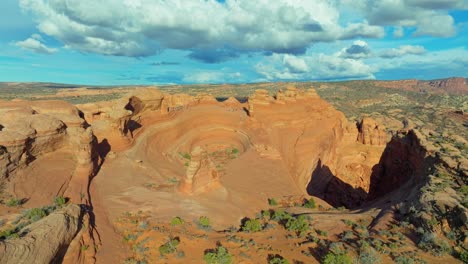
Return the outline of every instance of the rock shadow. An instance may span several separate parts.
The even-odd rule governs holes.
[[[367,192],[361,188],[355,188],[340,179],[333,174],[328,166],[324,165],[321,160],[319,160],[315,169],[312,173],[310,182],[307,187],[307,191],[309,195],[316,196],[324,200],[331,205],[335,207],[339,207],[343,206],[347,208],[354,208],[359,206],[367,199]]]
[[[356,188],[336,177],[331,171],[329,167],[325,165],[319,160],[316,167],[312,173],[310,182],[307,187],[308,194],[319,197],[335,207],[342,206],[353,209],[361,206],[368,202],[375,200],[387,194],[396,190],[406,184],[410,179],[414,185],[423,180],[422,176],[428,174],[425,170],[429,164],[434,162],[431,157],[426,157],[426,150],[421,146],[417,137],[413,131],[409,131],[399,136],[394,136],[386,146],[378,163],[373,166],[370,178],[369,193],[361,188]],[[402,201],[404,198],[397,198]],[[393,203],[397,201],[392,199]]]

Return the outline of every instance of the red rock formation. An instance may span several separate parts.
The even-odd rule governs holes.
[[[357,139],[357,141],[363,144],[376,145],[385,145],[387,142],[387,137],[384,126],[380,125],[374,120],[368,117],[362,119],[358,126],[359,133]]]
[[[210,158],[207,152],[198,146],[191,153],[191,157],[187,167],[186,174],[181,183],[179,187],[179,191],[189,194],[198,194],[208,190],[215,187],[219,184],[219,179],[218,172],[213,162]]]

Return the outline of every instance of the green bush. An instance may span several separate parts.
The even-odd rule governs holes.
[[[8,200],[6,204],[9,207],[15,207],[19,206],[23,204],[23,200],[21,199],[12,198]]]
[[[272,198],[268,199],[268,202],[270,206],[277,206],[278,204],[277,200],[275,198]]]
[[[466,251],[461,252],[459,256],[459,257],[461,261],[462,259],[463,263],[468,263],[468,251],[464,250]]]
[[[25,211],[24,216],[25,218],[30,220],[33,222],[37,221],[48,215],[47,210],[43,208],[33,208]]]
[[[467,195],[468,195],[468,185],[463,185],[459,190],[462,194]]]
[[[414,259],[410,257],[402,255],[399,256],[394,259],[394,262],[397,264],[414,264],[416,263]]]
[[[175,226],[184,224],[184,220],[179,217],[176,217],[172,218],[172,219],[170,223],[173,226]]]
[[[368,246],[368,247],[361,248],[356,262],[359,264],[377,264],[381,263],[381,259],[379,253],[371,247]]]
[[[164,255],[175,253],[177,250],[177,246],[178,246],[180,242],[179,239],[175,238],[170,238],[168,242],[165,243],[159,247],[159,254],[160,252],[161,256],[166,256]]]
[[[250,233],[257,232],[261,231],[262,230],[262,226],[261,222],[257,219],[247,219],[249,220],[245,221],[242,227],[242,231]]]
[[[201,228],[205,229],[209,229],[210,227],[210,222],[209,218],[205,216],[201,216],[198,221],[198,226]]]
[[[19,230],[16,228],[11,228],[13,229],[9,229],[0,231],[0,239],[4,239],[15,238],[19,237],[18,232]]]
[[[303,235],[309,230],[309,224],[305,217],[305,216],[302,215],[296,218],[292,217],[288,219],[285,225],[286,229],[290,231],[294,231],[298,234],[302,236]]]
[[[332,252],[328,252],[324,257],[322,260],[322,263],[325,264],[352,264],[352,262],[351,257],[345,254],[336,254]]]
[[[312,209],[316,208],[315,202],[312,197],[311,199],[310,197],[310,199],[306,201],[303,205],[303,207],[307,208],[311,208]]]
[[[231,264],[232,262],[232,257],[227,250],[227,249],[221,246],[217,246],[217,248],[216,249],[207,251],[204,256],[204,261],[208,264]]]
[[[282,210],[276,210],[278,211],[274,211],[271,217],[272,220],[278,222],[286,221],[291,218],[292,218],[292,216],[286,212]]]
[[[56,206],[60,207],[66,204],[66,198],[62,196],[58,196],[54,198],[54,201],[53,201]]]

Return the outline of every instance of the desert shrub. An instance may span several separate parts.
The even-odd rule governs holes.
[[[351,264],[352,262],[351,258],[352,257],[348,256],[343,243],[339,242],[334,242],[336,243],[332,243],[329,245],[327,254],[323,257],[322,262],[324,264]]]
[[[408,256],[401,255],[394,258],[394,262],[397,264],[414,264],[416,263],[414,259],[413,258]]]
[[[344,241],[348,241],[353,239],[354,237],[354,236],[353,232],[348,230],[349,231],[344,231],[340,236],[340,238]]]
[[[217,248],[215,249],[209,250],[205,252],[204,257],[204,261],[208,264],[231,264],[232,262],[232,257],[227,250],[227,249],[221,246],[217,246]]]
[[[468,185],[464,185],[460,187],[459,192],[460,192],[465,195],[468,195]]]
[[[205,229],[209,229],[210,227],[210,222],[209,218],[205,216],[201,216],[198,221],[198,224],[199,228]]]
[[[8,229],[0,231],[0,239],[4,239],[15,238],[19,237],[18,232],[19,231],[18,228],[11,228],[13,229]]]
[[[308,208],[312,208],[310,209],[316,208],[315,202],[312,197],[311,199],[310,197],[310,199],[306,201],[303,205],[303,207]]]
[[[327,231],[317,229],[316,232],[319,236],[326,236],[324,237],[328,236],[328,232],[325,232]]]
[[[332,252],[328,252],[324,257],[322,260],[322,263],[325,264],[352,264],[352,262],[351,257],[345,254],[337,254]]]
[[[437,238],[437,235],[433,233],[428,232],[424,233],[423,233],[418,243],[418,247],[426,251],[427,251],[436,256],[441,256],[446,254],[450,254],[452,250],[450,246],[447,242],[447,241]]]
[[[271,212],[268,210],[264,210],[262,211],[261,212],[261,217],[266,220],[267,220],[267,221],[271,219]]]
[[[463,263],[468,263],[468,251],[464,250],[466,251],[461,252],[459,255],[459,259],[463,261]]]
[[[281,222],[286,221],[291,218],[292,218],[292,216],[286,212],[282,210],[276,210],[278,211],[274,211],[271,217],[272,220],[274,221]]]
[[[278,204],[277,200],[275,198],[272,198],[268,199],[268,202],[270,206],[277,206]]]
[[[262,226],[261,222],[257,219],[249,219],[245,221],[242,227],[242,231],[250,233],[257,232],[261,231],[262,230]]]
[[[191,155],[188,153],[180,153],[182,157],[188,160],[191,160]]]
[[[303,235],[309,230],[309,224],[306,220],[305,216],[302,215],[296,218],[292,217],[288,219],[285,225],[286,229],[290,231],[294,231],[298,234],[302,236]]]
[[[173,226],[181,225],[184,224],[184,220],[179,217],[175,217],[171,219],[170,224]]]
[[[279,255],[274,255],[276,256],[269,256],[268,263],[269,264],[289,264],[289,261],[287,260],[283,257]]]
[[[371,247],[367,246],[368,247],[362,247],[360,250],[358,257],[356,261],[359,264],[377,264],[381,263],[381,259],[379,253]]]
[[[23,204],[23,200],[21,199],[12,198],[10,199],[6,202],[6,205],[9,207],[15,207],[19,206]]]
[[[178,246],[180,242],[178,238],[169,238],[169,241],[165,243],[159,247],[159,254],[160,252],[161,256],[166,256],[164,255],[175,253],[177,250],[177,246]]]
[[[66,204],[66,198],[62,196],[58,196],[56,197],[55,197],[53,201],[56,206],[59,207],[60,207]]]
[[[37,221],[48,215],[48,213],[46,209],[42,208],[31,208],[33,209],[29,209],[24,212],[24,217],[27,219],[32,221],[33,222]]]

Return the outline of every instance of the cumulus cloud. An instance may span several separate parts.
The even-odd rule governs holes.
[[[465,5],[464,0],[446,0],[442,1],[438,0],[384,0],[380,1],[370,0],[357,0],[352,3],[354,7],[361,11],[363,16],[368,19],[370,25],[410,27],[416,27],[415,35],[429,35],[439,37],[448,37],[454,35],[456,31],[453,18],[447,11],[457,8],[463,8]],[[352,1],[344,1],[349,3]]]
[[[321,53],[319,54],[310,54],[297,57],[293,55],[278,54],[274,54],[256,65],[256,70],[266,81],[289,80],[295,80],[318,79],[324,80],[355,79],[374,79],[374,69],[361,61],[352,59],[344,58],[336,55],[328,55]],[[291,61],[295,61],[297,63],[296,67],[291,67]],[[297,66],[300,65],[301,71],[297,71]]]
[[[115,1],[111,0],[20,0],[20,4],[23,9],[31,12],[37,22],[40,31],[61,41],[67,47],[81,51],[110,55],[131,56],[137,57],[154,55],[162,48],[195,50],[191,57],[198,60],[208,62],[216,62],[213,56],[219,54],[209,52],[229,45],[234,50],[246,52],[269,51],[277,53],[303,54],[310,45],[317,42],[323,42],[360,37],[371,38],[383,37],[384,31],[380,25],[371,25],[364,19],[343,24],[336,2],[323,0],[319,1],[299,0],[295,1],[285,0],[272,1],[262,0],[257,1],[245,0],[227,0],[222,3],[214,0],[201,1],[197,0],[172,0],[168,1],[136,0]],[[220,55],[229,55],[223,59],[234,57],[227,51]]]
[[[43,38],[38,34],[33,34],[28,39],[21,41],[16,42],[15,45],[24,49],[32,51],[37,53],[48,54],[52,54],[58,51],[56,48],[50,48],[43,44]]]
[[[426,49],[422,46],[404,45],[398,48],[394,48],[386,50],[383,51],[380,55],[380,57],[385,58],[394,58],[399,57],[410,54],[415,55],[420,55],[426,53]]]
[[[341,50],[338,54],[339,57],[349,58],[356,59],[360,59],[370,57],[371,53],[371,51],[367,43],[366,42],[361,40],[357,40],[350,46]]]

